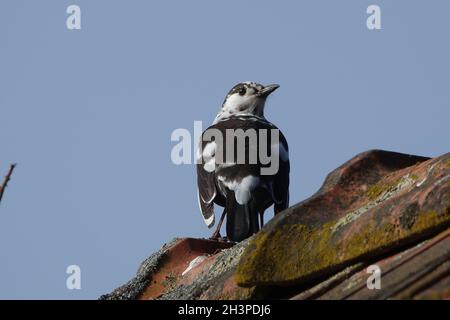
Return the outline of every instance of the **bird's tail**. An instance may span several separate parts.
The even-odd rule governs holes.
[[[226,198],[226,205],[227,219],[226,230],[228,239],[235,242],[239,242],[247,238],[253,234],[259,231],[258,209],[254,200],[250,200],[247,204],[241,205],[236,201],[234,192],[230,191]]]

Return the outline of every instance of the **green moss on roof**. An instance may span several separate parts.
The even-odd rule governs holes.
[[[245,256],[238,265],[235,277],[238,284],[245,286],[261,283],[277,283],[297,280],[315,273],[341,264],[347,261],[351,261],[375,251],[380,251],[406,240],[410,236],[427,230],[449,220],[448,207],[446,213],[440,214],[434,211],[420,212],[410,230],[404,229],[393,223],[386,223],[382,225],[376,225],[373,221],[360,232],[355,233],[344,241],[335,243],[332,238],[332,228],[336,224],[336,220],[327,223],[316,229],[312,230],[301,224],[284,225],[269,234],[263,231],[255,237],[250,244]]]

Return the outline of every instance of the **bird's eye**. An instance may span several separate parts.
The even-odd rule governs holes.
[[[238,92],[240,96],[241,94],[241,96],[245,95],[246,91],[246,88],[245,87],[241,87]]]

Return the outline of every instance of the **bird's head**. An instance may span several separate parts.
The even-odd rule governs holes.
[[[216,121],[233,115],[247,114],[259,116],[263,116],[265,102],[268,96],[280,86],[276,84],[263,86],[263,85],[253,82],[244,82],[236,85],[229,91],[216,118]]]

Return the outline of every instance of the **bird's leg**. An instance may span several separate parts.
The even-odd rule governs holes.
[[[221,227],[223,223],[226,213],[225,209],[224,209],[218,224],[215,231],[211,237],[210,236],[210,240],[217,240],[221,237],[220,232]]]

